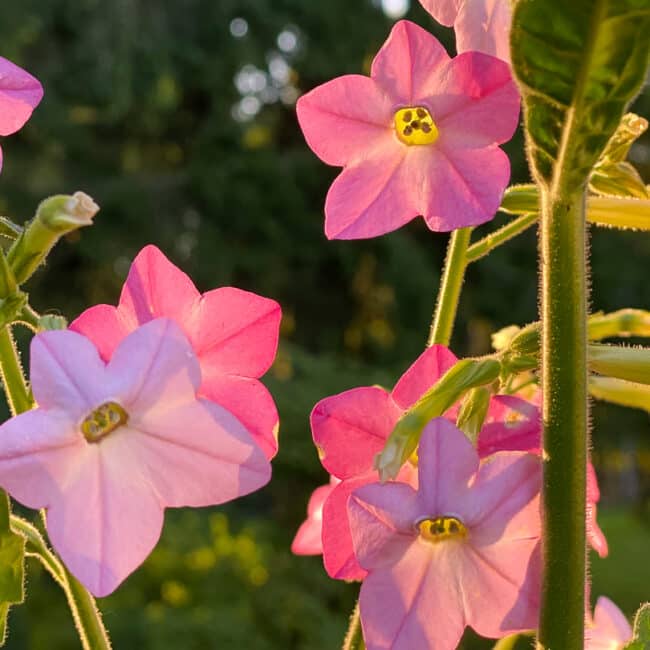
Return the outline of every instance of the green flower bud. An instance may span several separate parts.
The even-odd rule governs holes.
[[[590,344],[588,350],[589,365],[591,370],[605,376],[613,377],[643,384],[650,384],[650,349],[641,347],[628,347],[613,345]]]

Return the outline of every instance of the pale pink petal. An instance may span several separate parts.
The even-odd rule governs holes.
[[[450,27],[454,24],[463,0],[419,0],[423,6],[432,16],[435,20],[443,25]]]
[[[321,160],[330,165],[342,166],[365,156],[366,152],[388,140],[393,140],[393,120],[394,110],[393,101],[380,85],[370,78],[359,75],[345,75],[321,85],[301,97],[296,106],[298,120],[308,145]]]
[[[427,101],[431,108],[433,118],[439,130],[440,136],[437,144],[444,148],[479,148],[508,141],[513,135],[519,121],[520,97],[508,65],[504,62],[491,56],[477,52],[468,52],[451,59],[447,65],[438,71],[438,76],[432,80]]]
[[[325,210],[325,234],[330,239],[358,239],[374,237],[395,230],[413,219],[418,213],[409,197],[412,188],[402,169],[402,164],[408,153],[407,148],[395,139],[380,149],[375,149],[370,157],[356,161],[344,169],[331,186],[326,197]]]
[[[585,650],[611,650],[621,648],[632,640],[633,634],[632,628],[621,610],[607,597],[601,596],[595,606],[593,626],[587,629]]]
[[[453,542],[434,545],[416,539],[398,562],[390,568],[374,570],[363,582],[360,594],[360,607],[364,638],[368,650],[453,650],[457,647],[466,624],[463,609],[464,594],[458,579],[458,563],[462,561],[462,545]]]
[[[323,553],[322,538],[322,525],[323,507],[325,502],[335,487],[340,482],[332,476],[329,484],[317,487],[313,492],[309,500],[308,507],[308,514],[307,518],[301,525],[295,536],[291,546],[291,551],[297,555],[317,555]]]
[[[348,501],[348,516],[355,554],[360,566],[369,571],[387,567],[397,562],[417,537],[416,524],[419,517],[427,514],[421,512],[416,492],[410,485],[395,482],[386,484],[373,483],[356,489],[351,495]]]
[[[84,335],[91,340],[98,349],[101,357],[104,361],[109,361],[116,347],[125,336],[137,326],[135,322],[126,323],[114,306],[100,304],[91,307],[85,311],[69,325],[69,329]]]
[[[381,451],[387,438],[402,412],[384,389],[376,387],[360,387],[321,400],[314,408],[311,415],[311,425],[314,442],[319,450],[323,466],[332,474],[342,479],[352,477],[369,471],[372,467],[375,455]]]
[[[435,384],[459,359],[447,348],[441,345],[433,345],[425,350],[401,377],[391,393],[393,399],[403,410],[407,410]]]
[[[35,399],[39,406],[46,408],[62,408],[73,421],[82,419],[94,408],[105,401],[105,366],[92,342],[80,334],[65,330],[42,332],[34,337],[31,344],[30,373],[31,385]]]
[[[199,363],[187,338],[176,323],[166,318],[160,318],[141,326],[126,337],[117,348],[106,368],[104,394],[113,397],[129,412],[165,411],[194,401],[201,379]]]
[[[259,380],[233,375],[212,376],[209,381],[202,384],[200,394],[208,399],[217,403],[233,414],[242,423],[265,454],[269,459],[273,458],[278,450],[279,416],[272,396],[263,384]]]
[[[487,148],[474,150],[450,149],[443,151],[442,147],[411,147],[404,167],[411,171],[412,187],[417,189],[410,199],[418,203],[418,212],[423,215],[430,230],[443,232],[463,227],[479,225],[493,218],[499,208],[503,194],[510,177],[510,163],[507,155],[497,145]]]
[[[64,411],[57,409],[44,410],[39,408],[19,415],[8,420],[0,427],[0,486],[11,494],[17,501],[30,508],[38,508],[49,507],[60,493],[63,487],[78,470],[78,466],[83,462],[87,444],[75,423]]]
[[[148,473],[149,481],[161,504],[170,507],[218,505],[257,490],[270,480],[271,468],[267,459],[238,420],[219,405],[202,399],[174,408],[154,408],[143,414],[137,414],[129,421],[130,453],[138,458],[141,473]]]
[[[97,444],[89,444],[83,461],[78,465],[76,473],[52,497],[47,514],[47,530],[53,546],[71,572],[96,596],[105,596],[115,590],[124,579],[142,563],[154,547],[160,535],[163,521],[163,508],[151,487],[143,478],[142,469],[137,458],[130,453],[129,430],[124,428],[118,432],[108,436]]]
[[[43,96],[43,87],[37,79],[21,68],[4,58],[0,57],[0,135],[4,136],[12,134],[21,128],[30,117],[34,109],[40,102]]]
[[[591,546],[601,558],[606,558],[609,553],[609,549],[607,540],[597,521],[597,507],[596,503],[588,501],[586,507],[586,528],[587,538]]]
[[[423,508],[433,514],[446,514],[455,512],[461,500],[466,500],[468,483],[479,467],[479,460],[475,449],[465,434],[444,418],[435,418],[429,422],[423,430],[418,452],[418,471],[420,496]]]
[[[512,16],[510,0],[466,0],[460,6],[454,25],[456,36],[456,46],[459,53],[467,51],[476,51],[495,56],[505,61],[510,62],[510,44],[509,39]]]
[[[416,104],[427,94],[424,90],[429,87],[430,79],[436,72],[438,68],[449,61],[449,56],[440,42],[431,34],[410,21],[402,20],[395,24],[388,38],[373,61],[370,76],[389,93],[396,105],[407,106]]]
[[[189,277],[170,262],[166,256],[155,246],[149,245],[142,249],[133,262],[121,295],[118,309],[122,317],[134,323],[133,327],[159,317],[166,317],[175,320],[189,335],[192,328],[190,327],[198,303],[199,293]]]
[[[200,298],[196,326],[190,331],[190,338],[194,341],[195,350],[200,359],[204,382],[208,382],[214,376],[226,373],[250,377],[258,377],[266,372],[274,360],[277,349],[281,316],[281,308],[277,302],[240,289],[224,287],[204,293]]]

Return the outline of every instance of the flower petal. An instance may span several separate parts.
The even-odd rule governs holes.
[[[606,650],[615,647],[620,647],[632,640],[633,632],[629,622],[621,611],[608,597],[600,596],[597,601],[594,612],[594,627],[588,633],[584,650]]]
[[[41,83],[33,76],[21,68],[4,58],[0,56],[0,135],[4,136],[12,134],[21,128],[29,118],[35,108],[40,102],[43,96],[43,89]]]
[[[134,322],[126,323],[116,308],[105,304],[100,304],[91,307],[85,311],[69,325],[69,329],[84,335],[92,341],[97,348],[102,359],[107,362],[111,357],[115,349],[124,337],[138,325]]]
[[[512,14],[509,0],[466,0],[460,7],[454,26],[456,34],[456,46],[459,53],[470,51],[476,51],[495,56],[505,61],[510,62],[510,44],[509,40]]]
[[[244,425],[269,460],[278,452],[278,440],[279,416],[272,396],[263,384],[259,380],[233,375],[212,376],[209,382],[202,384],[200,394],[223,407],[234,415]]]
[[[420,0],[423,6],[431,15],[435,20],[443,25],[450,27],[454,24],[460,8],[463,0]]]
[[[402,412],[385,390],[377,387],[362,387],[349,390],[334,396],[326,398],[317,403],[311,414],[311,426],[314,441],[321,454],[321,462],[330,473],[341,479],[353,477],[371,470],[375,455],[381,451],[387,438]]]
[[[395,104],[404,106],[413,105],[423,98],[425,91],[430,85],[430,78],[435,75],[437,70],[451,59],[441,43],[431,34],[414,23],[402,19],[395,24],[388,38],[373,61],[370,75],[391,97]]]
[[[458,361],[457,357],[447,348],[442,345],[433,345],[425,350],[405,372],[395,386],[391,394],[393,399],[403,410],[407,410],[435,384],[440,377]]]
[[[270,480],[271,468],[268,461],[239,421],[227,411],[214,403],[201,399],[194,402],[161,411],[153,409],[141,417],[135,418],[128,424],[132,428],[130,445],[131,453],[138,457],[139,466],[146,467],[151,484],[161,503],[167,507],[191,506],[196,507],[221,504],[259,489]]]
[[[307,510],[308,514],[307,518],[301,525],[295,536],[291,546],[291,551],[297,555],[318,555],[323,552],[322,539],[322,514],[324,503],[331,493],[339,481],[332,476],[329,484],[320,486],[315,489],[310,497]]]
[[[359,75],[345,75],[321,85],[299,98],[296,107],[298,120],[308,145],[321,160],[330,165],[342,166],[366,156],[368,152],[388,139],[393,140],[393,102],[383,89],[372,79]]]
[[[450,60],[431,81],[428,100],[440,134],[438,145],[447,149],[458,148],[480,148],[508,141],[512,136],[518,124],[520,104],[520,97],[507,63],[494,57],[478,52],[466,52]]]
[[[196,326],[190,334],[190,338],[194,341],[196,352],[200,359],[204,383],[212,377],[226,373],[250,377],[259,377],[265,373],[272,363],[277,350],[281,312],[280,305],[275,301],[262,297],[250,292],[230,287],[224,287],[204,293],[200,299]]]

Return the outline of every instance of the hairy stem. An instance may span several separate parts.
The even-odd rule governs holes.
[[[8,325],[0,329],[0,370],[5,390],[8,405],[12,414],[15,415],[31,409],[32,403],[29,392],[23,373],[17,349],[11,332]]]
[[[343,645],[343,650],[365,650],[365,646],[363,638],[362,629],[360,619],[359,603],[358,600],[350,617],[349,627]]]
[[[499,229],[487,235],[469,247],[466,254],[466,264],[469,264],[487,255],[493,250],[522,233],[538,221],[538,213],[531,213],[525,214],[511,221]]]

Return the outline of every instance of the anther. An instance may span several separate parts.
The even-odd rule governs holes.
[[[107,435],[128,422],[128,415],[121,405],[115,402],[106,402],[95,409],[85,418],[81,424],[81,430],[86,439],[90,442],[97,442]]]
[[[421,145],[432,144],[438,137],[438,130],[428,109],[422,106],[417,106],[413,107],[407,107],[397,110],[394,116],[394,122],[397,136],[400,141],[407,145]]]
[[[418,520],[415,525],[417,531],[422,539],[428,542],[436,543],[454,538],[465,538],[467,535],[467,528],[458,518],[450,516],[442,516],[433,518],[426,518]]]

